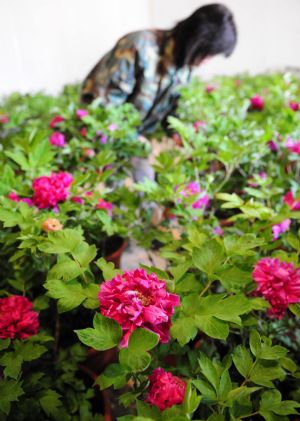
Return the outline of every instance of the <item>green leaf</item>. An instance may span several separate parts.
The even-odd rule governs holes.
[[[198,331],[198,330],[194,322],[193,318],[189,317],[180,317],[180,318],[176,320],[173,322],[170,330],[171,336],[179,342],[181,346],[183,346],[195,338]]]
[[[137,353],[138,353],[150,350],[156,346],[158,344],[159,340],[159,336],[156,334],[146,329],[138,328],[133,331],[129,338],[129,342],[128,346],[132,352]]]
[[[193,384],[200,392],[207,401],[211,401],[212,402],[217,400],[217,396],[215,391],[213,387],[207,382],[203,380],[193,380],[192,382]]]
[[[224,254],[222,246],[215,239],[209,241],[201,248],[197,248],[193,250],[192,256],[195,266],[208,275],[209,277],[212,276],[221,265],[224,259]]]
[[[90,246],[85,242],[81,242],[72,253],[73,258],[77,260],[82,267],[88,267],[89,263],[95,258],[97,254],[97,250],[95,245]]]
[[[20,396],[24,394],[22,387],[22,382],[18,382],[14,380],[11,380],[3,379],[1,380],[0,381],[0,397],[1,395],[0,404],[0,411],[1,411],[7,415],[9,414],[11,406],[11,402],[17,401]]]
[[[41,405],[42,409],[43,409],[47,416],[51,417],[53,415],[55,416],[60,406],[62,406],[62,402],[60,401],[61,395],[59,395],[56,391],[49,389],[39,398],[39,401]]]
[[[203,353],[201,353],[199,358],[198,360],[200,368],[202,373],[217,392],[218,389],[219,383],[219,375],[217,370],[212,361]]]
[[[83,240],[82,234],[76,230],[70,229],[64,229],[64,230],[48,233],[48,240],[38,246],[39,250],[45,253],[61,254],[64,253],[71,253],[75,250],[78,249],[79,245]]]
[[[149,418],[156,421],[160,421],[161,419],[161,411],[156,406],[147,404],[146,402],[139,400],[137,400],[136,403],[138,415],[144,417]]]
[[[185,413],[190,414],[192,414],[198,407],[201,400],[201,397],[197,395],[196,391],[192,387],[192,383],[188,382],[185,393],[183,405]]]
[[[285,376],[285,371],[280,367],[278,363],[271,361],[259,361],[253,369],[252,369],[250,377],[251,381],[256,384],[261,386],[272,387],[274,386],[272,381],[278,379],[283,379]]]
[[[260,354],[262,346],[261,341],[261,339],[259,333],[255,330],[251,330],[249,340],[250,347],[251,351],[254,356],[258,356]]]
[[[112,262],[108,262],[103,258],[101,258],[96,261],[96,265],[102,270],[104,280],[110,280],[120,273],[120,270],[116,270],[114,265]]]
[[[245,290],[248,285],[252,282],[252,273],[242,270],[234,266],[217,272],[217,277],[220,281],[224,287],[228,291],[237,293]]]
[[[264,244],[264,240],[256,237],[254,234],[244,234],[243,236],[239,236],[235,235],[227,236],[224,239],[224,245],[228,256],[235,256],[233,255],[242,256],[250,256],[255,254],[254,250],[251,250]]]
[[[229,393],[232,389],[232,384],[230,376],[228,370],[224,370],[221,376],[220,380],[219,391],[218,395],[221,400],[225,401],[227,398]]]
[[[98,313],[94,317],[93,324],[94,328],[88,328],[79,330],[75,330],[75,332],[78,336],[81,342],[88,346],[99,351],[103,351],[114,347],[118,345],[122,336],[122,331],[121,327],[117,322],[112,319],[107,318]]]
[[[69,259],[66,259],[60,262],[59,262],[52,267],[48,274],[48,277],[54,279],[61,279],[64,281],[69,281],[76,278],[84,272],[82,268],[73,260]]]
[[[82,285],[78,281],[74,280],[66,282],[59,280],[54,279],[50,279],[43,285],[48,291],[47,295],[58,300],[58,311],[61,313],[69,311],[79,306],[86,298]]]
[[[237,369],[241,375],[245,378],[248,376],[253,365],[253,360],[251,356],[249,351],[244,347],[240,345],[235,348],[233,355],[233,361]]]
[[[0,209],[0,221],[2,221],[4,223],[4,227],[13,227],[21,223],[23,219],[21,215],[18,213],[17,212],[6,209]]]
[[[203,331],[204,333],[213,338],[220,339],[226,339],[229,334],[229,327],[227,323],[212,316],[195,316],[194,321],[195,319],[195,323],[199,330]]]
[[[281,394],[278,390],[274,389],[274,390],[267,391],[262,394],[260,406],[260,410],[272,410],[273,406],[280,404],[281,400]]]
[[[107,388],[113,385],[115,389],[117,389],[123,387],[126,383],[126,373],[122,366],[119,364],[109,364],[105,369],[103,373],[96,379],[95,384],[98,384],[102,390]]]
[[[15,379],[17,379],[21,370],[23,359],[20,355],[15,355],[15,353],[11,352],[12,353],[7,353],[1,358],[0,363],[1,365],[5,366],[4,373],[5,377],[9,377]]]
[[[8,338],[6,339],[1,339],[0,344],[0,351],[1,351],[8,348],[10,344],[10,339]]]

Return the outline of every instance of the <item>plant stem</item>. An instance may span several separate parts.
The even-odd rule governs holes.
[[[254,412],[250,414],[245,415],[238,418],[238,419],[242,419],[251,417],[260,413],[256,411],[257,412]]]
[[[210,287],[214,281],[215,280],[212,280],[208,282],[207,283],[204,288],[199,295],[199,298],[202,297],[205,293]]]

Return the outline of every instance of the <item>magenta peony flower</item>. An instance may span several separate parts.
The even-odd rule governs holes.
[[[16,295],[4,298],[0,298],[0,338],[5,339],[9,338],[25,339],[38,333],[39,326],[38,313],[32,310],[33,307],[31,302],[25,297]]]
[[[73,178],[71,174],[64,172],[57,173],[52,173],[51,176],[43,176],[35,179],[32,184],[32,187],[34,191],[33,200],[34,205],[40,209],[53,208],[57,207],[58,203],[63,202],[68,198],[69,194],[69,188],[73,180]]]
[[[112,203],[108,202],[101,198],[99,199],[98,200],[98,204],[97,202],[96,208],[99,209],[106,210],[109,215],[112,216],[112,213],[113,207]]]
[[[49,127],[53,129],[57,127],[59,124],[60,123],[64,121],[64,118],[62,116],[58,115],[54,117],[53,117],[49,124]]]
[[[64,134],[63,134],[59,132],[53,132],[49,138],[49,142],[53,145],[59,147],[64,147],[65,145],[65,138]]]
[[[81,119],[88,115],[88,111],[85,109],[79,109],[76,111],[76,115],[78,119]]]
[[[193,125],[194,128],[196,133],[198,133],[200,129],[201,128],[205,129],[206,127],[206,122],[204,121],[195,121]]]
[[[101,284],[99,296],[100,304],[100,312],[105,316],[113,319],[121,325],[124,334],[120,345],[125,348],[128,344],[128,340],[131,333],[138,327],[145,328],[159,335],[161,343],[167,343],[170,338],[169,332],[171,325],[171,317],[174,312],[174,307],[180,305],[180,297],[176,295],[167,292],[165,281],[159,280],[154,272],[149,275],[142,269],[127,271],[122,275],[118,275],[111,280]]]
[[[271,139],[271,140],[268,141],[267,144],[269,148],[272,152],[277,152],[279,148],[278,144],[276,142]]]
[[[259,95],[256,95],[250,98],[251,105],[251,109],[253,110],[257,110],[260,111],[264,109],[264,102],[263,98]]]
[[[293,141],[292,138],[288,137],[286,143],[285,142],[285,147],[290,151],[296,154],[300,154],[300,140],[296,142]]]
[[[8,195],[8,198],[13,201],[18,202],[22,202],[27,203],[29,207],[33,206],[33,204],[32,199],[28,198],[23,198],[19,197],[16,193],[12,192],[11,191]]]
[[[288,207],[293,210],[300,210],[300,201],[296,201],[294,197],[292,192],[290,191],[286,193],[283,199],[284,203],[287,204]]]
[[[186,382],[182,379],[163,369],[159,367],[155,369],[149,377],[149,381],[148,394],[146,400],[149,403],[158,407],[162,411],[175,405],[181,404],[183,402],[186,388]]]
[[[281,233],[288,231],[291,223],[291,220],[289,219],[285,219],[280,223],[272,226],[273,240],[277,240],[279,237]]]
[[[0,123],[5,124],[9,122],[9,119],[7,115],[5,114],[1,115],[0,116]]]
[[[294,303],[300,303],[300,268],[294,268],[293,263],[280,262],[277,258],[270,258],[266,257],[258,261],[255,266],[252,275],[254,280],[257,284],[256,293],[264,297],[271,305],[271,307],[268,311],[269,316],[281,319],[284,315],[289,304]]]
[[[196,182],[191,182],[187,184],[181,192],[181,194],[185,197],[191,197],[200,193],[201,191],[201,189],[198,183]]]
[[[73,196],[72,198],[71,196],[71,201],[78,204],[83,205],[84,203],[84,199],[78,196]]]
[[[205,193],[201,197],[192,204],[192,208],[195,209],[205,208],[209,206],[210,200],[209,196]]]
[[[300,106],[299,107],[299,103],[292,101],[290,101],[289,104],[289,108],[293,111],[295,112],[299,110]]]

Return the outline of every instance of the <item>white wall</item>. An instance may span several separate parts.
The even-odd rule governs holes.
[[[18,90],[24,92],[42,89],[55,94],[64,84],[82,80],[90,69],[106,51],[112,47],[117,39],[127,32],[148,27],[170,27],[177,21],[187,16],[199,6],[216,0],[38,0],[0,0],[0,49],[1,53],[0,74],[0,95]],[[300,27],[299,23],[300,11],[300,0],[223,0],[224,4],[228,5],[234,13],[238,25],[239,41],[235,53],[228,59],[216,58],[198,70],[203,77],[209,77],[214,74],[232,74],[243,71],[260,72],[267,69],[280,68],[288,65],[300,67]]]
[[[111,48],[117,39],[127,32],[149,26],[149,5],[148,0],[0,0],[0,47],[1,51],[0,76],[0,94],[5,94],[16,90],[24,92],[43,89],[49,92],[56,92],[65,84],[83,79],[91,68],[105,52]]]

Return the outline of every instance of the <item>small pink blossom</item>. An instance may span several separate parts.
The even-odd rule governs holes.
[[[83,154],[85,157],[92,158],[95,156],[95,152],[94,149],[90,148],[86,148],[83,150]]]
[[[267,143],[267,144],[269,148],[272,152],[277,152],[279,148],[278,144],[273,140],[269,140]]]
[[[251,108],[252,110],[256,110],[260,111],[264,109],[264,102],[263,98],[260,95],[256,95],[250,98]]]
[[[49,142],[53,145],[59,147],[64,147],[66,142],[65,143],[65,138],[64,134],[55,131],[55,132],[52,133],[49,138]]]
[[[191,182],[187,184],[181,192],[181,194],[185,197],[191,197],[200,193],[201,191],[201,189],[198,183],[196,182]]]
[[[299,110],[300,107],[298,102],[292,101],[290,101],[289,104],[289,108],[293,111],[295,112]]]
[[[216,89],[215,86],[211,85],[207,85],[205,88],[205,92],[207,93],[211,93]]]
[[[295,199],[292,192],[290,191],[286,193],[283,199],[284,203],[287,204],[288,207],[293,210],[300,210],[300,201],[295,200]]]
[[[205,193],[201,197],[192,204],[192,208],[195,209],[205,208],[209,206],[210,200],[209,196]]]
[[[268,311],[269,316],[281,319],[284,315],[286,310],[291,303],[300,303],[300,268],[294,268],[293,263],[282,262],[275,258],[270,258],[266,257],[258,261],[255,266],[253,272],[253,278],[257,285],[255,293],[264,297],[271,305],[271,307]]]
[[[182,379],[163,369],[159,367],[154,370],[149,378],[148,396],[147,394],[146,402],[156,406],[162,411],[175,405],[182,404],[185,394],[186,386],[186,382]]]
[[[76,111],[76,115],[78,119],[82,119],[83,118],[89,114],[87,110],[85,109],[79,109]]]
[[[106,210],[109,215],[112,216],[113,207],[112,203],[108,202],[101,198],[99,199],[98,200],[98,204],[97,202],[96,208],[99,209]]]
[[[69,194],[69,189],[73,179],[72,175],[66,172],[60,172],[58,173],[52,173],[51,176],[43,176],[35,179],[32,184],[32,187],[34,191],[33,200],[34,205],[40,209],[53,208],[57,207],[58,203],[63,202],[68,198]]]
[[[84,199],[78,196],[72,196],[70,200],[75,203],[82,205],[84,204]]]
[[[217,235],[218,236],[224,236],[224,230],[219,226],[218,226],[213,229],[213,233]]]
[[[49,124],[49,127],[53,129],[54,128],[56,128],[59,124],[60,123],[64,121],[64,118],[62,116],[58,115],[54,117],[53,117]]]
[[[14,192],[10,192],[8,195],[8,198],[13,201],[18,202],[22,202],[27,203],[29,207],[33,206],[33,204],[32,199],[28,198],[22,198],[15,193]]]
[[[127,271],[122,275],[116,275],[112,280],[102,283],[100,287],[99,299],[100,303],[100,312],[105,316],[113,319],[121,325],[123,332],[123,337],[120,345],[124,347],[128,345],[129,336],[138,327],[147,329],[157,334],[160,338],[160,342],[167,343],[170,338],[169,332],[171,325],[171,317],[174,312],[174,307],[179,306],[180,302],[180,297],[174,294],[168,293],[166,289],[166,282],[158,279],[155,273],[147,274],[144,269],[138,269]]]
[[[205,121],[195,121],[193,125],[194,128],[196,133],[198,133],[200,129],[200,128],[205,129],[207,124],[206,123]]]
[[[109,125],[108,128],[109,131],[112,132],[116,131],[118,129],[118,125],[114,123],[113,123]]]
[[[0,123],[5,124],[9,122],[9,117],[5,114],[1,115],[0,116]]]
[[[38,333],[39,327],[38,313],[33,310],[33,305],[26,297],[18,295],[14,295],[6,298],[0,298],[0,338],[3,339],[25,339]]]
[[[290,151],[294,153],[299,155],[300,153],[300,140],[296,142],[294,142],[292,138],[288,137],[286,143],[285,142],[285,147]]]
[[[273,240],[277,240],[279,237],[281,233],[288,231],[291,223],[291,220],[289,219],[285,219],[280,223],[272,226]]]

